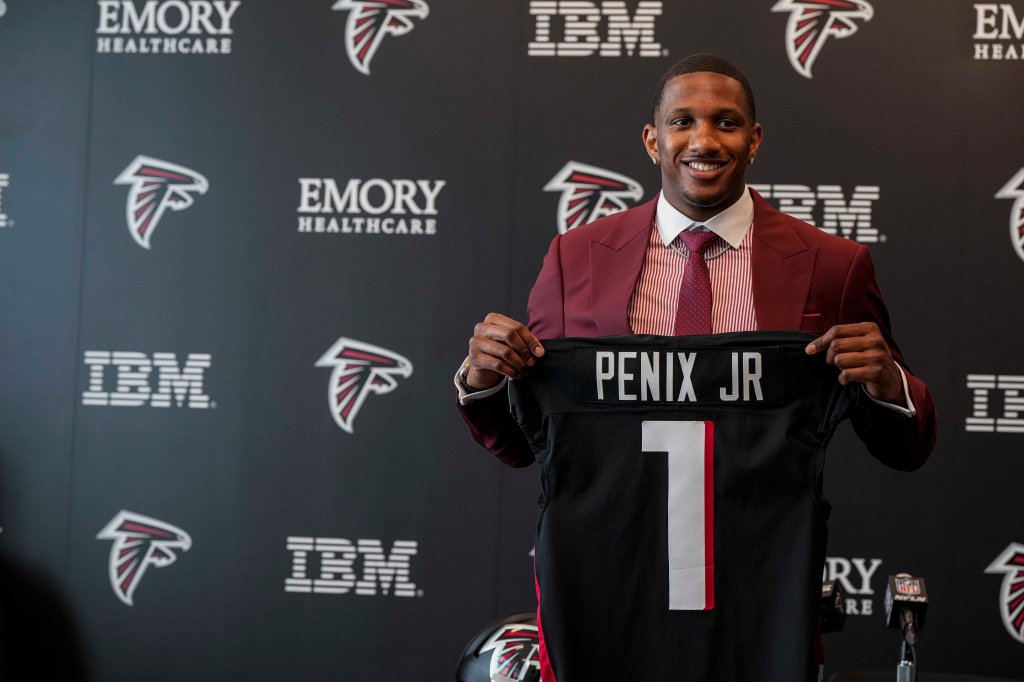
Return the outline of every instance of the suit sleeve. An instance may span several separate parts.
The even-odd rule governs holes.
[[[861,247],[854,259],[844,286],[840,315],[840,323],[875,322],[879,327],[894,359],[906,372],[908,392],[916,410],[916,416],[908,418],[876,404],[864,394],[860,394],[851,419],[855,431],[873,456],[891,468],[906,471],[917,469],[927,460],[934,447],[937,431],[935,408],[930,391],[923,381],[912,374],[892,336],[889,316],[877,284],[869,250]]]
[[[489,397],[462,406],[456,398],[457,406],[475,440],[506,464],[513,467],[524,467],[535,461],[532,450],[524,434],[512,416],[509,407],[507,385],[506,388]],[[538,339],[564,337],[563,284],[560,251],[561,236],[557,236],[552,242],[544,259],[543,266],[530,294],[528,306],[528,327]]]

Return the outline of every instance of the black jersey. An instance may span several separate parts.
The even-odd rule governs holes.
[[[628,336],[544,341],[545,355],[526,379],[511,382],[510,405],[534,450],[541,468],[543,493],[536,542],[536,573],[543,645],[557,681],[624,680],[651,682],[802,682],[815,672],[813,653],[829,505],[822,494],[823,452],[852,394],[837,383],[837,371],[820,356],[807,356],[803,350],[813,336],[797,332],[751,332],[688,337]]]

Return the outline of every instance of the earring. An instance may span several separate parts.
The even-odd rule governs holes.
[[[749,159],[749,164],[752,165],[754,164],[755,160],[755,156],[751,155]]]
[[[659,165],[659,161],[658,161],[657,157],[651,157],[652,163],[655,165]]]

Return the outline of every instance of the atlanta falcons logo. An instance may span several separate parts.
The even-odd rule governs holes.
[[[134,593],[150,565],[159,568],[168,566],[176,560],[175,550],[188,551],[191,546],[191,538],[186,532],[162,521],[122,509],[97,535],[97,539],[113,540],[108,565],[110,583],[117,597],[127,605],[132,606]]]
[[[1015,199],[1010,216],[1010,229],[1011,241],[1019,257],[1024,260],[1024,168],[1021,168],[1015,175],[994,197]]]
[[[113,184],[130,186],[126,207],[127,224],[133,239],[144,248],[149,249],[151,237],[166,209],[181,211],[191,206],[194,200],[193,193],[205,194],[208,188],[207,179],[195,171],[179,165],[141,155],[128,165],[115,180]]]
[[[424,0],[337,0],[333,6],[332,10],[351,10],[346,24],[345,45],[350,60],[354,67],[362,73],[369,75],[369,64],[386,35],[403,36],[414,28],[413,18],[425,19],[430,11]]]
[[[482,654],[489,650],[493,651],[491,658],[489,671],[492,682],[500,680],[513,680],[518,681],[539,680],[540,670],[538,630],[536,626],[516,623],[502,625],[481,647],[479,653]]]
[[[792,66],[802,76],[812,79],[811,68],[828,37],[843,38],[853,35],[858,29],[857,19],[866,22],[873,18],[873,8],[865,0],[779,0],[772,8],[772,12],[790,12],[786,33],[787,53]]]
[[[1024,644],[1024,544],[1012,543],[986,568],[985,573],[1005,573],[1000,596],[1000,611],[1003,622],[1010,636]]]
[[[341,336],[315,364],[319,367],[334,367],[328,389],[329,402],[333,418],[340,428],[353,434],[353,422],[369,393],[384,394],[392,391],[397,385],[397,377],[409,377],[413,370],[412,364],[405,358],[388,350]]]
[[[626,210],[627,206],[625,199],[631,199],[634,203],[642,198],[643,190],[639,183],[625,176],[597,167],[570,161],[545,185],[544,191],[561,192],[557,217],[559,233],[563,233],[607,215]]]

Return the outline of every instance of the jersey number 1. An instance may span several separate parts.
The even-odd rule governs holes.
[[[667,511],[669,610],[710,610],[714,608],[713,423],[706,421],[645,421],[642,426],[642,448],[643,452],[668,453],[668,479]]]

